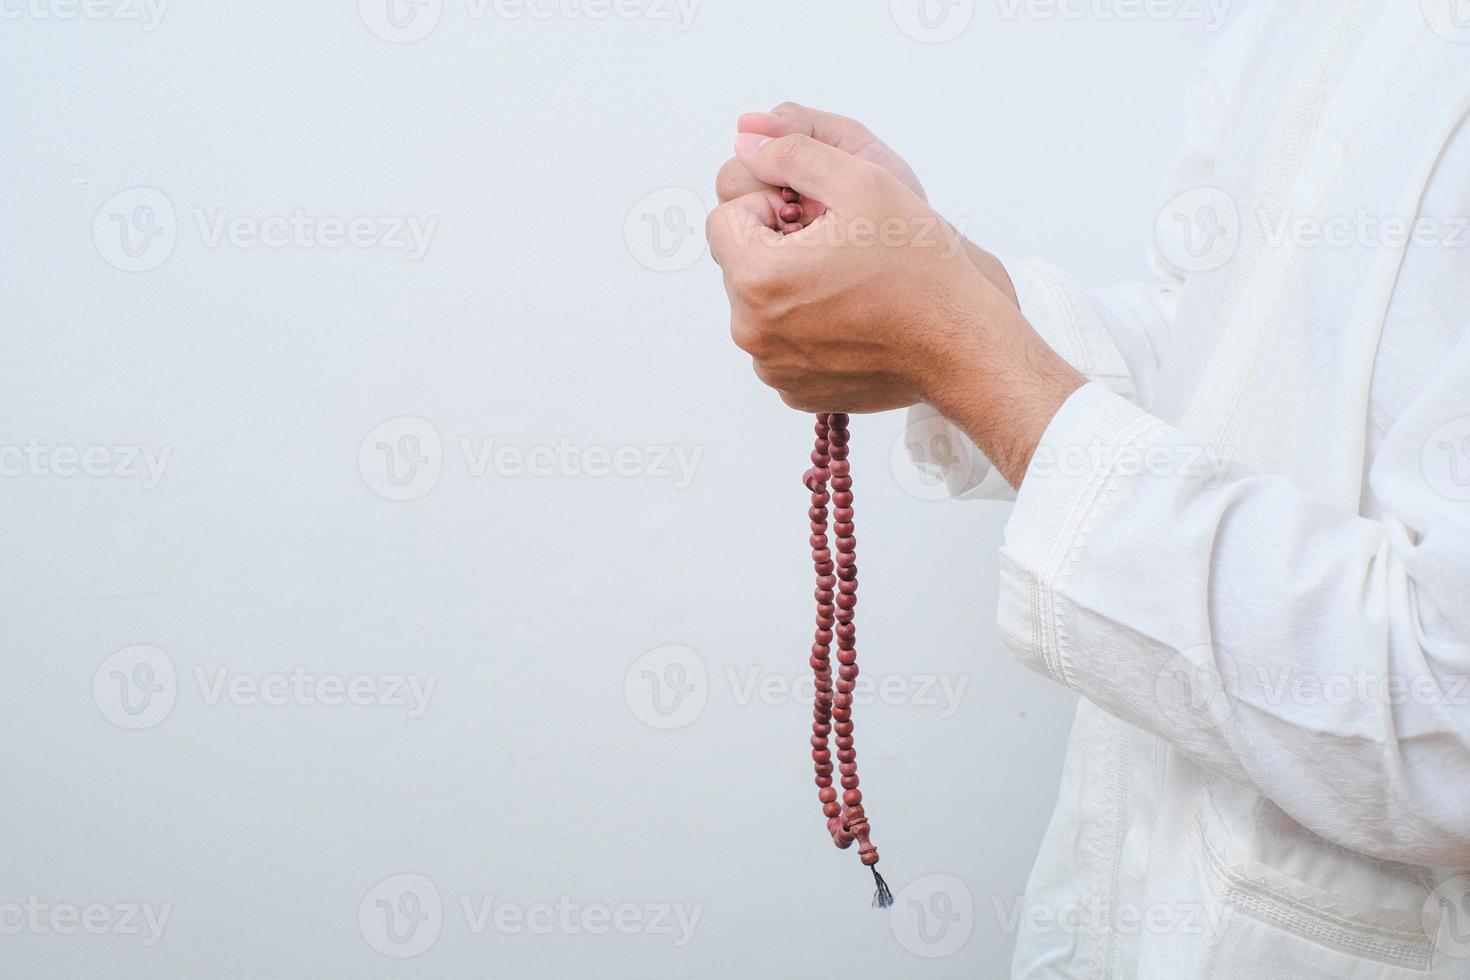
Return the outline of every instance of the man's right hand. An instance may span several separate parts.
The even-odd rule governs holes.
[[[738,131],[776,138],[794,135],[808,136],[882,168],[925,201],[927,196],[916,174],[900,156],[857,121],[788,102],[767,113],[746,113],[738,120]],[[783,202],[780,190],[757,179],[737,157],[729,160],[720,170],[716,182],[717,195],[721,204],[758,192],[766,193],[774,211],[779,211]],[[964,238],[965,252],[975,267],[1015,305],[1016,297],[1010,278],[999,259]],[[803,224],[809,224],[825,211],[823,203],[803,198]]]

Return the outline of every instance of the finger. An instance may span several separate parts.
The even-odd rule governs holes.
[[[808,136],[849,153],[857,153],[875,141],[873,135],[860,123],[842,116],[805,107],[788,101],[768,113],[748,113],[741,116],[737,125],[738,131],[778,138],[791,135]]]
[[[722,204],[748,194],[760,192],[766,193],[773,209],[778,213],[785,203],[778,188],[758,180],[738,158],[732,158],[721,168],[716,181],[717,196]],[[819,202],[812,199],[804,199],[802,203],[802,218],[800,224],[804,227],[821,216],[825,209]]]
[[[778,231],[779,217],[766,192],[755,192],[732,200],[716,208],[707,219],[706,233],[712,257],[724,269],[740,250],[756,243],[778,243],[781,237]]]
[[[861,212],[865,206],[871,207],[873,192],[881,186],[885,175],[881,168],[807,136],[800,135],[772,138],[747,133],[739,136],[736,142],[737,156],[756,178],[767,184],[779,187],[792,187],[805,197],[812,198],[840,211]]]
[[[722,204],[748,194],[766,190],[776,191],[777,189],[757,179],[738,157],[732,157],[720,169],[716,179],[717,197]]]

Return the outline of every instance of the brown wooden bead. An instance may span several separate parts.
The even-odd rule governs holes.
[[[816,628],[809,661],[815,688],[810,744],[818,795],[835,846],[845,849],[857,841],[863,864],[876,864],[878,851],[871,842],[858,781],[851,709],[859,669],[856,661],[854,613],[858,588],[851,466],[849,460],[849,416],[845,413],[825,413],[816,415],[814,446],[803,482],[811,493],[809,542],[815,574]],[[798,232],[803,215],[797,192],[783,187],[778,229],[784,233]],[[833,732],[842,794],[833,787]],[[836,639],[838,667],[834,675],[830,652]],[[879,877],[880,898],[887,889]],[[833,519],[830,543],[828,520]]]

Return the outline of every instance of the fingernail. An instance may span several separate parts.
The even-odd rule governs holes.
[[[752,153],[758,150],[766,143],[770,141],[770,137],[763,136],[751,133],[742,133],[737,137],[736,144],[737,151],[748,153]]]

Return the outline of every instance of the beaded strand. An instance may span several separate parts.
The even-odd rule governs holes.
[[[892,894],[876,867],[880,854],[870,839],[870,825],[864,809],[857,770],[852,717],[853,692],[857,678],[855,612],[858,586],[852,484],[849,459],[849,415],[842,413],[823,413],[816,415],[815,444],[803,481],[811,494],[809,539],[816,577],[816,632],[809,662],[814,672],[815,690],[811,744],[819,800],[834,844],[844,850],[856,842],[861,863],[871,869],[876,885],[873,906],[885,909],[893,904]],[[780,209],[781,231],[787,235],[801,229],[802,212],[796,191],[782,188],[784,206]],[[829,740],[834,734],[842,794],[833,785],[834,770]],[[833,636],[837,641],[838,670],[835,685],[830,664]],[[835,558],[828,542],[829,502],[835,537]]]

